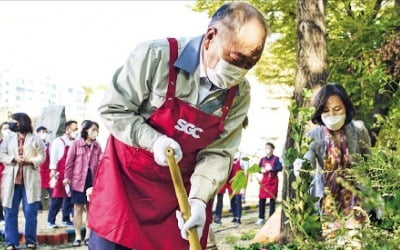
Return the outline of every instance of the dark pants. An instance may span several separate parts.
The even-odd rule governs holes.
[[[5,208],[5,238],[6,244],[15,245],[19,245],[18,220],[19,205],[22,199],[22,208],[24,213],[25,219],[25,239],[27,243],[36,244],[37,228],[37,222],[38,202],[28,203],[25,187],[24,185],[15,185],[14,189],[14,193],[12,201],[12,208]]]
[[[223,195],[225,194],[217,194],[217,200],[214,219],[216,221],[220,220],[222,216],[223,202]]]
[[[238,195],[234,195],[230,201],[231,206],[231,210],[234,218],[241,218],[242,210],[242,195],[240,194],[236,194]]]
[[[130,248],[125,247],[112,242],[100,237],[96,233],[92,231],[90,236],[89,243],[89,249],[92,250],[130,250]]]
[[[4,217],[3,208],[0,202],[0,221],[4,221]]]
[[[242,209],[242,195],[238,194],[236,195],[234,195],[230,201],[231,209],[231,211],[233,215],[233,217],[241,219]],[[222,215],[223,203],[223,195],[225,194],[218,194],[217,197],[217,202],[215,212],[215,220],[221,219]]]
[[[259,218],[264,219],[265,219],[265,211],[266,199],[259,199]],[[269,202],[269,216],[271,216],[275,211],[275,199],[270,199]]]
[[[65,197],[67,198],[51,198],[49,211],[48,214],[48,223],[55,224],[56,217],[60,209],[62,208],[62,222],[71,222],[70,215],[72,212],[73,208],[73,204],[70,197]]]

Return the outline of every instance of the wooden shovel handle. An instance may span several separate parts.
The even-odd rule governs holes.
[[[190,206],[188,201],[188,197],[184,186],[182,176],[178,166],[175,160],[174,154],[174,150],[169,146],[166,150],[166,155],[169,168],[174,186],[175,192],[182,215],[185,222],[191,217],[190,210]],[[194,228],[189,229],[188,234],[189,242],[191,250],[202,250],[196,228],[192,227]]]

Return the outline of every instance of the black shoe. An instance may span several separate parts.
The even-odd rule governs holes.
[[[237,222],[237,218],[235,217],[234,217],[231,222],[232,223],[236,223]]]
[[[74,242],[72,244],[73,247],[77,247],[81,245],[81,240],[74,240]]]
[[[88,246],[89,244],[89,239],[85,239],[84,241],[84,245]]]

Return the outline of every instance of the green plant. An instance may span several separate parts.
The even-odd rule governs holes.
[[[256,234],[255,230],[251,229],[253,230],[250,230],[246,232],[241,235],[240,240],[250,240],[254,238]]]
[[[224,241],[229,244],[232,245],[236,243],[239,239],[239,237],[235,236],[228,236],[224,238]]]

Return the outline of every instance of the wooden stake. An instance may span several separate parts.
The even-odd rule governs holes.
[[[174,150],[172,148],[168,147],[166,151],[167,160],[172,179],[175,191],[175,192],[182,215],[185,222],[191,217],[190,210],[190,206],[188,201],[188,197],[184,186],[180,170],[175,160],[174,154]],[[202,250],[196,228],[192,227],[188,232],[188,235],[190,250]]]

